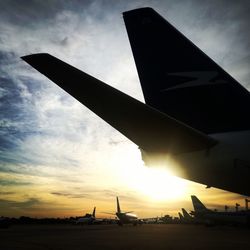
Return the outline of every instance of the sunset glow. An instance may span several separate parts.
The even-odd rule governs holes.
[[[0,1],[0,7],[0,115],[0,216],[18,216],[50,217],[79,216],[92,211],[93,207],[97,206],[97,216],[105,217],[102,211],[116,211],[115,197],[119,196],[122,208],[126,211],[134,211],[140,217],[149,217],[165,214],[175,216],[182,207],[192,211],[190,196],[194,194],[212,207],[223,209],[226,203],[233,210],[236,202],[244,206],[242,196],[213,188],[207,189],[205,185],[193,183],[174,176],[174,166],[170,164],[159,168],[146,166],[142,160],[140,151],[136,145],[68,94],[20,59],[21,56],[36,53],[49,53],[110,85],[144,103],[139,79],[122,16],[122,12],[149,5],[165,17],[234,77],[245,86],[249,86],[249,58],[248,39],[243,31],[247,22],[241,19],[237,25],[229,25],[238,8],[231,8],[231,15],[226,12],[224,19],[219,11],[212,20],[207,13],[214,13],[216,5],[211,4],[205,8],[198,0],[194,6],[187,1],[133,1],[72,1],[61,1],[60,7],[56,1],[19,1],[14,1]],[[185,171],[185,165],[180,168]]]

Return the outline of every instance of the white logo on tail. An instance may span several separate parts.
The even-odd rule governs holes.
[[[186,82],[176,85],[176,86],[164,89],[161,91],[167,91],[180,88],[193,87],[203,85],[222,84],[226,83],[226,81],[222,80],[211,81],[217,76],[218,76],[218,72],[216,71],[194,71],[192,72],[184,72],[168,73],[169,76],[176,76],[185,77],[194,78],[196,79],[191,79],[186,81]]]

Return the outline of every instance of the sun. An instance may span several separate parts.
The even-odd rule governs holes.
[[[147,167],[142,164],[135,166],[130,172],[128,168],[126,170],[127,176],[123,176],[126,181],[128,186],[133,189],[139,194],[151,200],[155,201],[178,200],[186,195],[187,186],[187,182],[180,178],[174,176],[167,168],[151,167]]]
[[[112,172],[116,173],[116,177],[117,183],[121,186],[125,187],[130,190],[134,190],[136,194],[142,197],[152,201],[162,202],[171,200],[172,201],[180,200],[186,196],[188,191],[188,182],[185,180],[177,177],[170,171],[178,170],[180,169],[177,164],[173,161],[169,161],[168,165],[163,167],[157,166],[150,166],[152,167],[145,166],[138,151],[137,147],[130,147],[130,145],[124,145],[124,148],[119,148],[120,154],[117,158],[112,164],[113,168]],[[125,156],[123,152],[127,152]]]
[[[180,198],[185,195],[186,185],[185,181],[179,178],[172,175],[167,169],[163,168],[152,168],[141,166],[139,171],[140,173],[136,181],[135,186],[138,191],[142,193],[149,198],[156,201],[173,200]]]

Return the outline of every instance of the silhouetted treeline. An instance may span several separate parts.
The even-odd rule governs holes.
[[[76,222],[77,217],[61,218],[33,218],[25,216],[20,216],[22,217],[16,218],[2,217],[1,223],[8,224],[30,224],[28,225],[33,224],[71,224]]]

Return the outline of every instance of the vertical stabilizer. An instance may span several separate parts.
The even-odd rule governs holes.
[[[146,104],[194,128],[207,134],[249,129],[250,125],[250,117],[248,108],[250,104],[249,92],[188,39],[153,9],[147,7],[128,11],[123,13],[124,20],[143,92]]]
[[[191,197],[194,209],[194,211],[200,213],[198,212],[203,212],[208,211],[208,210],[202,202],[194,195],[191,196]]]
[[[121,213],[121,211],[118,197],[116,197],[117,201],[117,213]]]
[[[183,221],[184,217],[183,216],[179,211],[178,213],[180,221]]]
[[[191,219],[192,218],[190,214],[183,208],[182,207],[182,212],[185,219]]]
[[[94,207],[92,215],[95,219],[95,217],[96,207]]]

